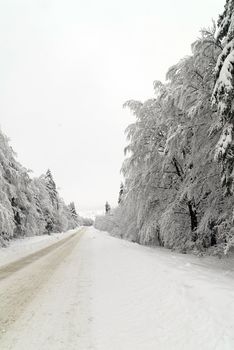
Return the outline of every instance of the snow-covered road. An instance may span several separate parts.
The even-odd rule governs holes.
[[[14,269],[10,273],[4,272],[2,281],[0,272],[0,350],[7,350],[84,350],[88,349],[105,350],[188,350],[194,349],[205,350],[234,350],[234,269],[233,260],[218,260],[214,258],[199,258],[187,255],[181,255],[162,249],[151,249],[111,237],[92,228],[82,230],[47,253],[27,263],[20,269]]]

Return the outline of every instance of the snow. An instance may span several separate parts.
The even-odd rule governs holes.
[[[225,86],[227,91],[229,91],[233,88],[232,83],[232,74],[234,59],[234,50],[232,50],[227,56],[224,62],[223,63],[220,73],[219,79]]]
[[[233,72],[234,56],[233,43],[232,41],[229,45],[232,44],[232,51],[228,54],[223,63],[219,74],[219,78],[218,78],[215,86],[214,91],[219,91],[223,89],[224,88],[226,93],[228,93],[233,89],[233,85],[232,80],[233,80],[232,76]],[[229,48],[228,45],[226,49],[226,52]],[[222,54],[220,57],[223,58]],[[218,67],[218,62],[217,65]]]
[[[227,150],[229,146],[232,142],[232,137],[233,125],[231,124],[227,124],[224,129],[218,142],[216,146],[215,155],[215,157],[214,157],[216,161],[221,157],[223,157],[227,151]]]
[[[227,105],[230,99],[230,95],[233,89],[233,76],[234,54],[234,40],[231,40],[225,47],[219,57],[216,66],[215,71],[217,76],[218,74],[218,78],[216,81],[213,93],[213,103],[218,102],[218,108],[221,115],[225,113],[227,108]]]
[[[89,349],[102,350],[221,350],[234,350],[234,262],[232,258],[220,260],[212,257],[204,258],[180,254],[160,248],[149,248],[112,237],[93,228],[88,228],[70,254],[65,256],[55,272],[18,319],[0,341],[0,348],[6,350],[37,350],[41,349],[60,350],[85,350]],[[49,261],[45,260],[43,264],[47,265]],[[38,261],[38,269],[42,263]]]
[[[176,254],[162,249],[151,249],[116,239],[93,230],[92,254],[95,260],[94,277],[91,294],[93,298],[92,303],[93,327],[93,333],[96,340],[96,348],[101,350],[114,349],[128,350],[133,349],[149,350],[184,349],[189,350],[234,349],[234,283],[233,274],[234,266],[233,261],[225,261],[221,262],[213,258],[204,259]]]
[[[14,240],[11,240],[9,246],[5,247],[0,247],[0,266],[7,264],[22,258],[28,255],[46,247],[52,244],[73,234],[77,231],[77,227],[76,229],[61,233],[53,233],[49,235],[45,235],[35,236],[30,237],[18,238]]]

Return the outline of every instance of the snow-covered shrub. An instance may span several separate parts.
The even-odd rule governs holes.
[[[117,233],[117,237],[118,236],[122,235],[119,229],[119,225],[116,221],[116,218],[113,212],[112,213],[105,215],[100,215],[95,217],[94,226],[95,228],[100,230],[109,232],[109,233],[113,234],[113,232]]]
[[[183,251],[187,250],[192,248],[193,244],[190,229],[189,217],[187,220],[182,219],[181,216],[174,213],[174,208],[172,207],[165,211],[162,216],[160,220],[160,232],[161,238],[166,248],[174,248]]]
[[[85,218],[81,217],[81,224],[84,226],[92,226],[94,224],[94,220],[91,218]]]
[[[165,244],[164,243],[160,234],[160,227],[157,221],[152,218],[150,220],[144,223],[139,233],[139,243],[145,245],[150,245],[154,246],[158,245],[162,246]]]

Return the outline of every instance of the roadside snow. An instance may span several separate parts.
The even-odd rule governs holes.
[[[212,258],[199,258],[187,255],[181,255],[162,249],[153,249],[116,239],[93,229],[84,239],[92,241],[90,251],[95,261],[93,276],[92,290],[88,293],[93,296],[91,306],[93,321],[93,335],[96,345],[95,349],[106,350],[176,350],[215,350],[229,350],[234,349],[234,283],[233,274],[234,268],[233,261],[222,261]]]
[[[44,235],[29,237],[20,238],[10,241],[9,246],[5,247],[0,247],[0,266],[13,262],[35,252],[48,246],[75,233],[78,228],[62,233],[56,233],[49,235]]]

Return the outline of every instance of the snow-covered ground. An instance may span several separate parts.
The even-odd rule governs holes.
[[[87,228],[81,237],[75,237],[68,241],[65,246],[32,264],[12,277],[14,287],[21,283],[25,288],[26,278],[31,282],[32,274],[40,278],[51,265],[54,270],[46,280],[42,280],[40,288],[34,295],[0,340],[0,349],[9,350],[42,350],[86,350],[90,349],[105,350],[234,350],[234,268],[233,259],[219,260],[215,258],[200,258],[188,255],[182,255],[162,249],[152,249],[114,238],[92,228]],[[6,279],[0,288],[10,288],[10,281]],[[59,258],[61,263],[57,264]]]
[[[50,245],[71,235],[75,233],[78,230],[76,229],[61,233],[54,233],[50,235],[44,235],[29,237],[25,237],[21,239],[20,238],[10,241],[9,245],[5,248],[0,248],[0,266],[7,264],[22,258],[27,255],[33,253]]]
[[[90,250],[95,261],[91,288],[93,321],[92,326],[92,333],[96,343],[96,348],[102,350],[112,349],[167,350],[181,349],[188,350],[194,349],[207,350],[212,349],[229,350],[234,349],[234,266],[233,261],[223,261],[213,258],[199,258],[187,255],[181,255],[162,249],[152,249],[116,239],[93,230],[90,234]]]

